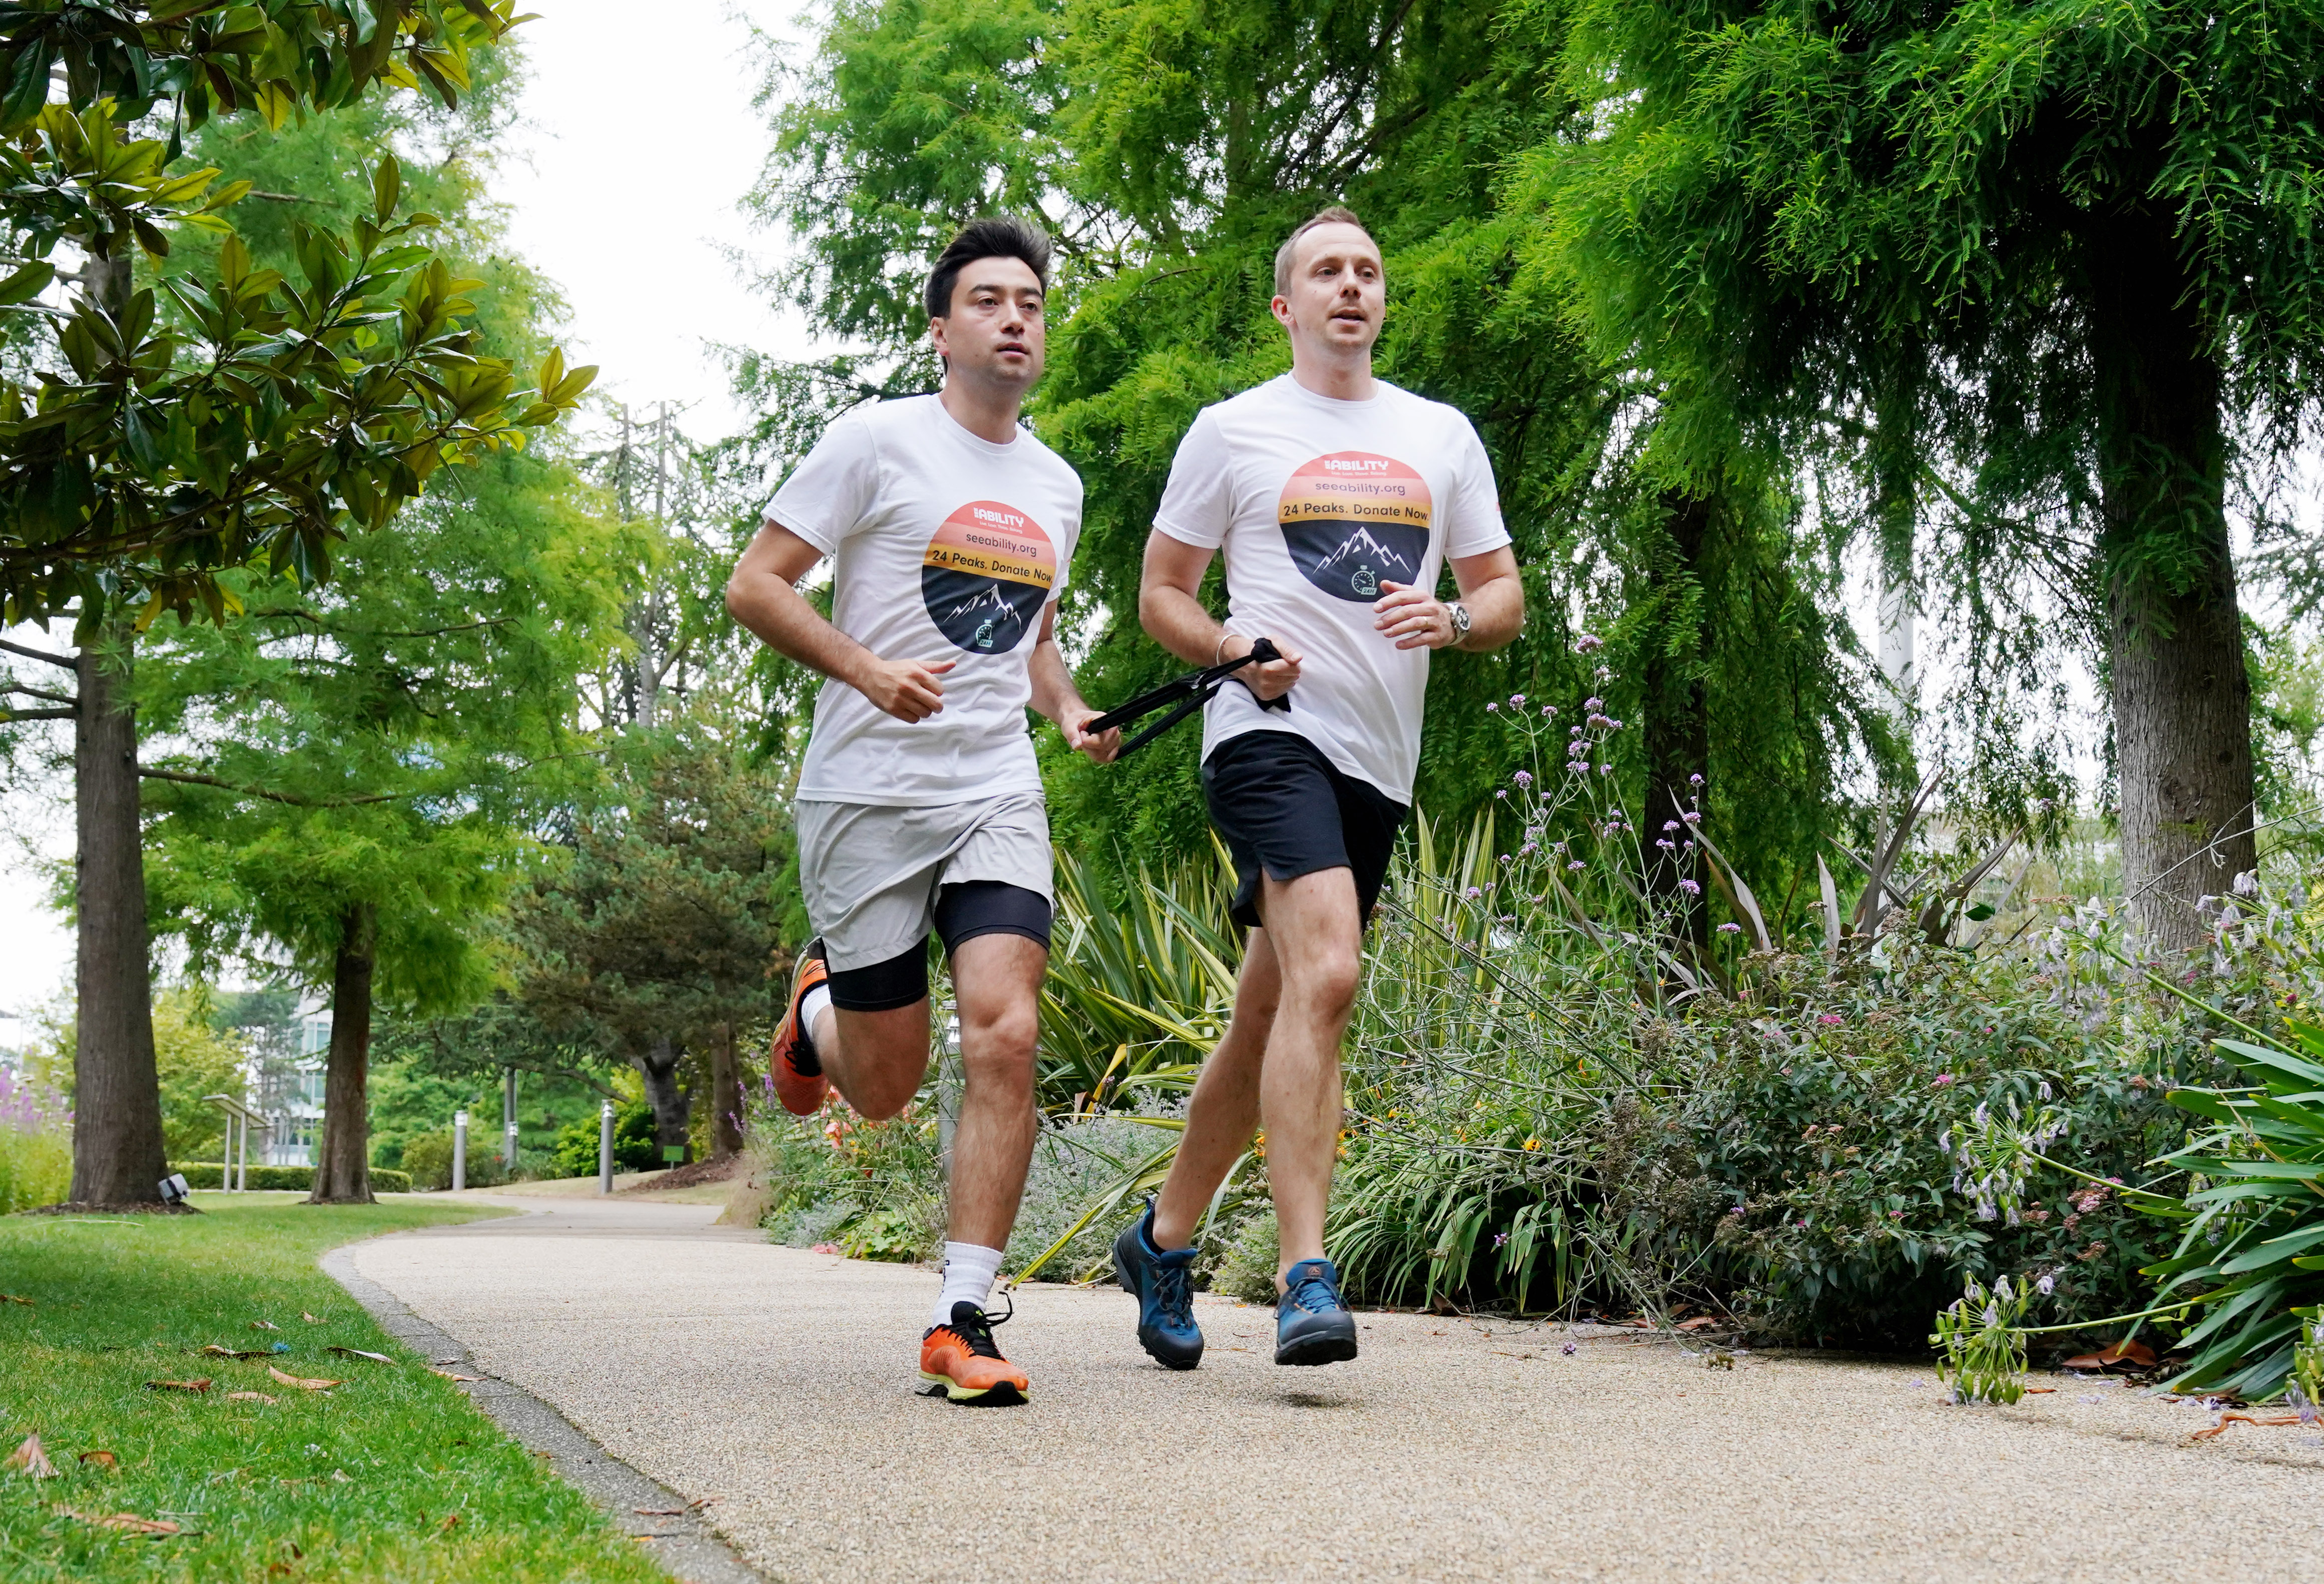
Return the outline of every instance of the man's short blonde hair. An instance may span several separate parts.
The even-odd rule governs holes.
[[[1360,230],[1366,229],[1357,215],[1348,207],[1334,204],[1323,208],[1296,227],[1277,251],[1274,271],[1276,296],[1286,296],[1289,288],[1296,242],[1306,233],[1322,226],[1342,224],[1352,226]]]

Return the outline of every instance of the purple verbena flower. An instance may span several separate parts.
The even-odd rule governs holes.
[[[1681,879],[1677,883],[1677,889],[1691,898],[1700,896],[1702,888],[1699,883],[1690,879]]]

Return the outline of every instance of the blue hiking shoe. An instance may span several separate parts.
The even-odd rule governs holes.
[[[1285,1292],[1278,1303],[1278,1326],[1276,1361],[1278,1365],[1314,1366],[1353,1359],[1357,1355],[1356,1324],[1341,1294],[1337,1270],[1327,1258],[1298,1261],[1286,1273]]]
[[[1152,1241],[1153,1205],[1150,1200],[1140,1220],[1121,1232],[1114,1244],[1114,1264],[1120,1285],[1139,1301],[1138,1340],[1150,1357],[1171,1369],[1191,1369],[1198,1366],[1204,1349],[1204,1338],[1191,1312],[1190,1268],[1197,1254],[1194,1248],[1160,1251]]]

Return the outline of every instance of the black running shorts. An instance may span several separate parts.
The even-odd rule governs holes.
[[[934,909],[934,927],[950,957],[964,941],[986,935],[1013,934],[1048,946],[1053,918],[1050,901],[1037,891],[999,881],[975,880],[941,886]],[[881,1011],[909,1006],[928,994],[926,937],[894,957],[862,967],[830,972],[828,981],[833,1006],[852,1011]]]
[[[1343,774],[1304,737],[1287,731],[1257,729],[1231,739],[1215,749],[1202,766],[1202,782],[1210,815],[1235,861],[1239,882],[1231,912],[1236,922],[1249,928],[1262,926],[1258,909],[1262,873],[1279,883],[1341,866],[1352,870],[1361,916],[1368,921],[1382,887],[1406,807],[1363,780]]]

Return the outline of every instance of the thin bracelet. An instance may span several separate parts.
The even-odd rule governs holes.
[[[1214,648],[1213,665],[1222,663],[1224,643],[1235,634],[1222,629],[1222,634]]]

